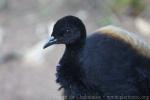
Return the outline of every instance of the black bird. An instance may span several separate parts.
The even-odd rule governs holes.
[[[110,99],[105,96],[135,96],[150,95],[150,48],[147,44],[132,33],[126,31],[120,28],[113,26],[108,26],[101,28],[94,32],[95,33],[86,39],[86,31],[85,26],[82,21],[78,18],[74,16],[65,16],[57,21],[54,26],[53,31],[51,37],[46,45],[45,43],[44,49],[51,45],[56,44],[65,44],[66,48],[64,54],[61,59],[57,67],[57,72],[56,74],[57,78],[56,82],[59,83],[64,90],[64,94],[66,97],[66,99],[86,99],[90,98],[93,99]]]

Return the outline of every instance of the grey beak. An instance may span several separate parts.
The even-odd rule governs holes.
[[[55,39],[52,35],[48,40],[48,42],[44,45],[43,49],[44,49],[50,46],[51,45],[55,44],[56,42],[57,44],[57,39]]]

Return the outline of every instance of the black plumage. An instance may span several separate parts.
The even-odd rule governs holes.
[[[105,27],[98,30],[92,35],[86,39],[86,30],[84,25],[80,19],[76,17],[72,16],[67,16],[58,20],[54,26],[52,37],[49,41],[44,47],[45,48],[53,44],[65,44],[66,48],[64,54],[61,59],[57,68],[57,72],[56,74],[57,78],[56,82],[60,84],[63,89],[64,87],[64,94],[68,97],[72,97],[72,99],[76,99],[82,96],[99,96],[104,97],[100,99],[108,99],[103,96],[135,96],[150,95],[150,47],[136,37],[131,33],[125,31],[119,28],[111,26]]]

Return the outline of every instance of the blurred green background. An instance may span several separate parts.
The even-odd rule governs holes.
[[[100,27],[105,26],[111,24],[121,27],[131,32],[133,32],[139,36],[143,39],[149,44],[150,42],[150,0],[0,0],[0,100],[60,100],[64,98],[60,95],[62,91],[58,92],[59,85],[55,83],[55,74],[56,70],[55,67],[57,63],[62,55],[64,50],[64,45],[54,46],[50,47],[46,50],[42,50],[43,45],[45,40],[51,32],[54,24],[56,20],[66,15],[73,15],[77,16],[81,18],[85,24],[87,29],[88,35]]]

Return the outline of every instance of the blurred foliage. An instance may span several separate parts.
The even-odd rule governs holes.
[[[111,8],[116,11],[120,11],[128,6],[132,0],[112,0]]]
[[[113,0],[113,1],[110,7],[112,8],[113,12],[121,14],[123,13],[127,13],[126,12],[130,15],[135,17],[139,15],[145,8],[146,6],[146,1],[148,0]]]
[[[108,25],[113,23],[113,19],[112,16],[107,16],[103,18],[99,20],[98,20],[97,24],[103,26]]]
[[[138,15],[145,9],[146,5],[146,1],[144,0],[131,0],[130,3],[130,13],[128,13],[132,16],[137,16]]]
[[[7,1],[9,0],[0,0],[0,10],[6,8],[7,4]]]
[[[39,9],[39,14],[44,17],[45,16],[50,16],[50,11],[51,13],[50,7],[46,6],[47,7],[43,7]]]
[[[112,6],[114,9],[118,9],[119,7],[119,9],[124,7],[128,5],[131,1],[136,1],[134,0],[113,0],[112,5]]]

